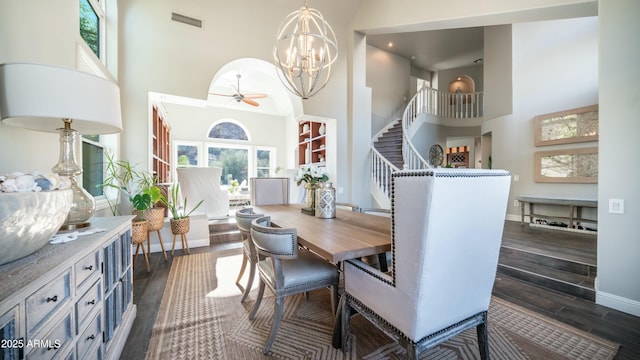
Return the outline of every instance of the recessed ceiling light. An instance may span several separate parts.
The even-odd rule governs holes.
[[[389,42],[388,45],[388,47],[393,47],[393,43],[391,42]]]
[[[413,54],[410,58],[411,60],[415,60],[416,58],[415,54],[414,56]]]

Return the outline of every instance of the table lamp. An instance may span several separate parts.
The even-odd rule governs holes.
[[[22,63],[0,63],[0,119],[6,124],[46,132],[58,132],[60,136],[60,150],[59,161],[52,169],[53,173],[70,178],[73,197],[71,209],[61,229],[65,230],[86,227],[95,210],[95,202],[92,196],[77,183],[77,176],[83,173],[82,167],[76,163],[75,152],[78,134],[107,134],[120,132],[122,128],[119,87],[112,81],[87,73],[75,70],[40,64]]]

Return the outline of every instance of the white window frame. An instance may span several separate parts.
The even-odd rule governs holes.
[[[86,43],[84,39],[80,36],[79,27],[78,28],[78,38],[80,39],[79,44],[83,45],[85,49],[88,53],[92,54],[94,58],[104,65],[106,65],[107,52],[106,35],[106,10],[105,8],[107,0],[100,1],[98,0],[87,0],[92,7],[99,19],[99,50],[100,56],[97,56]]]
[[[209,142],[205,142],[203,149],[204,160],[203,164],[205,167],[209,167],[208,160],[208,151],[210,147],[223,148],[246,150],[248,155],[247,158],[248,163],[247,166],[247,187],[251,177],[255,177],[255,166],[253,145],[245,143],[246,141],[236,141],[227,142],[223,141]],[[226,179],[221,179],[221,187],[225,189],[227,188]]]
[[[261,150],[271,152],[269,167],[269,176],[275,176],[277,164],[277,147],[269,146],[264,146],[248,144],[244,141],[214,141],[216,142],[209,141],[205,142],[184,140],[172,140],[172,163],[177,165],[173,167],[174,174],[172,178],[177,179],[177,174],[175,169],[178,167],[178,146],[183,145],[197,147],[198,154],[197,159],[198,163],[197,167],[208,167],[208,147],[239,149],[243,149],[248,151],[248,178],[256,177],[258,172],[257,163],[257,152]],[[221,188],[226,189],[226,184],[224,178],[221,184]]]
[[[184,167],[178,164],[178,146],[192,146],[197,148],[197,165],[195,166],[190,165],[185,167],[205,167],[205,157],[203,154],[203,142],[198,141],[176,140],[172,140],[172,164],[176,165],[172,166],[173,170],[172,179],[177,179],[177,175],[175,171],[176,167]]]
[[[254,171],[256,177],[258,173],[258,151],[270,151],[269,167],[269,171],[268,172],[270,177],[274,176],[276,175],[277,153],[277,148],[269,146],[254,146],[254,149],[253,153],[255,166]]]

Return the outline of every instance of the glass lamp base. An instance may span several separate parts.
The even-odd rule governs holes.
[[[59,129],[60,137],[60,157],[58,162],[52,170],[55,174],[68,177],[71,183],[72,197],[72,202],[70,210],[64,223],[60,230],[68,230],[86,227],[90,225],[88,220],[93,216],[95,209],[95,202],[93,198],[85,189],[78,185],[77,176],[82,174],[82,168],[75,162],[75,148],[74,144],[77,138],[78,132],[70,128],[70,121],[65,121],[65,128]]]

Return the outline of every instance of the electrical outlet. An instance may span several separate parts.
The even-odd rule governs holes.
[[[338,187],[337,191],[340,195],[341,194],[344,192],[343,187]]]
[[[614,214],[624,214],[624,200],[622,199],[609,199],[609,213]]]
[[[514,182],[518,182],[519,180],[519,175],[513,175],[513,180]]]
[[[521,204],[520,203],[519,200],[514,200],[514,206],[517,207]]]

